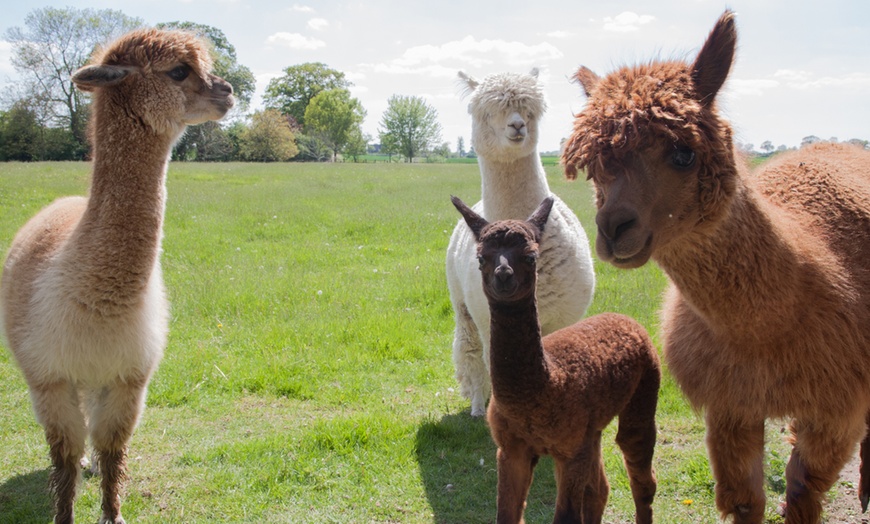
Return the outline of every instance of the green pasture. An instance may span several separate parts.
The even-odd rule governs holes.
[[[151,384],[146,409],[129,450],[130,475],[122,510],[129,523],[285,522],[289,523],[493,523],[496,487],[495,452],[485,421],[470,418],[468,401],[459,395],[451,360],[453,317],[444,274],[445,249],[458,216],[448,200],[451,193],[475,202],[481,190],[476,164],[195,164],[171,164],[162,262],[172,309],[171,331],[164,359]],[[0,351],[0,523],[48,523],[52,515],[47,490],[49,459],[41,429],[33,418],[25,382],[6,348]],[[659,521],[671,523],[717,522],[712,481],[705,452],[703,420],[689,407],[667,374],[660,393],[656,458],[659,487],[654,506]],[[17,228],[57,196],[87,192],[88,163],[13,164],[0,164],[0,252],[5,253]],[[654,264],[629,272],[596,263],[598,283],[591,312],[617,311],[639,318],[658,342],[656,313],[666,281]],[[611,425],[604,440],[607,470],[612,489],[605,520],[611,523],[633,522],[633,506]],[[576,211],[592,240],[594,233],[592,194],[586,182],[565,182],[557,166],[547,166],[551,187]],[[555,489],[550,460],[540,462],[526,512],[529,524],[552,521]],[[769,522],[779,522],[774,509],[783,496],[782,470],[787,454],[777,425],[769,427]],[[99,516],[99,479],[85,476],[76,508],[77,522],[96,522]]]

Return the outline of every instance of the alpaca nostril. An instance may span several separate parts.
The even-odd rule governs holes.
[[[614,232],[612,240],[616,240],[626,231],[632,228],[636,224],[636,219],[630,219],[622,223],[617,226]]]
[[[599,212],[596,218],[596,222],[599,234],[610,241],[615,241],[622,235],[636,226],[638,222],[636,213],[629,209],[620,209],[606,212]]]
[[[495,272],[496,277],[502,282],[504,282],[512,276],[514,272],[511,266],[509,265],[504,257],[501,257],[500,264],[496,267]]]

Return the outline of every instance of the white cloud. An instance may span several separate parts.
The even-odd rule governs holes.
[[[300,50],[312,50],[325,47],[326,43],[317,39],[307,37],[297,33],[278,32],[266,38],[268,43]]]
[[[325,29],[325,28],[329,26],[329,22],[325,19],[321,18],[314,18],[309,20],[307,24],[310,29],[317,31],[321,31]]]
[[[561,39],[571,38],[577,34],[572,32],[561,30],[556,30],[544,34],[548,37],[550,38]]]
[[[563,56],[562,52],[550,44],[545,42],[533,45],[512,41],[483,39],[479,41],[472,36],[468,36],[460,40],[453,41],[438,45],[426,45],[413,47],[406,50],[401,57],[392,61],[393,66],[404,67],[412,67],[430,63],[450,61],[460,62],[464,64],[479,67],[499,61],[514,65],[558,59]]]
[[[735,96],[759,96],[763,94],[765,90],[775,88],[780,85],[780,81],[769,79],[735,79],[728,80],[728,93]]]
[[[656,17],[649,15],[639,15],[633,12],[627,11],[621,13],[615,17],[604,17],[604,30],[615,32],[630,32],[638,30],[641,26],[653,21]]]
[[[12,65],[11,58],[12,60],[12,44],[6,41],[0,40],[0,76],[14,73],[15,71]]]
[[[394,64],[385,64],[361,64],[361,67],[367,67],[378,73],[394,74],[399,75],[418,75],[434,77],[453,78],[457,75],[457,69],[435,64],[431,65],[411,67]]]
[[[304,5],[294,4],[293,6],[289,8],[292,11],[307,13],[314,13],[315,11],[312,7]]]
[[[345,71],[345,78],[350,81],[354,83],[367,79],[365,73],[355,71]]]
[[[774,77],[782,80],[790,88],[801,90],[813,90],[827,88],[839,88],[859,90],[864,90],[870,88],[870,74],[866,73],[850,73],[838,76],[825,76],[816,78],[814,74],[810,72],[799,70],[779,70],[774,73]]]

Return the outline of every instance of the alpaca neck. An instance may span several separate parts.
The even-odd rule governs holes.
[[[114,108],[99,106],[95,103],[94,122],[94,156],[92,177],[87,207],[66,249],[67,274],[77,276],[68,280],[79,284],[75,289],[78,299],[82,304],[107,313],[115,308],[137,303],[147,285],[156,266],[161,240],[165,201],[165,176],[170,152],[175,137],[161,136],[134,119],[115,111],[111,119],[100,119]],[[126,126],[104,126],[105,121],[124,122]]]
[[[774,209],[753,190],[740,181],[729,210],[717,224],[702,226],[687,239],[676,241],[658,254],[656,259],[694,310],[713,326],[760,340],[775,336],[777,328],[790,329],[800,310],[801,288],[809,281],[805,263],[807,251],[797,249],[805,235],[796,223],[780,214],[773,218]],[[811,276],[810,280],[819,280],[819,276]]]
[[[501,405],[523,405],[535,401],[535,395],[543,389],[548,379],[548,369],[543,347],[541,329],[538,317],[536,301],[534,297],[521,303],[503,304],[490,301],[491,318],[490,323],[491,334],[490,341],[490,369],[493,395]]]
[[[482,156],[478,158],[482,180],[481,197],[483,204],[483,216],[492,221],[510,219],[525,219],[535,210],[542,200],[551,194],[537,148],[530,155],[507,161],[500,161]]]

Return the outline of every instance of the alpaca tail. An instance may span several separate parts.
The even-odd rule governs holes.
[[[653,358],[628,404],[619,415],[616,441],[623,453],[625,466],[628,473],[633,498],[635,503],[637,523],[652,523],[652,504],[657,486],[655,472],[652,466],[652,461],[657,435],[655,416],[661,374],[655,350],[650,343]]]
[[[860,451],[860,456],[861,460],[859,472],[859,490],[858,488],[859,499],[861,503],[862,511],[866,513],[870,499],[870,432],[868,432],[861,444]],[[867,423],[870,427],[870,412],[867,413]]]

